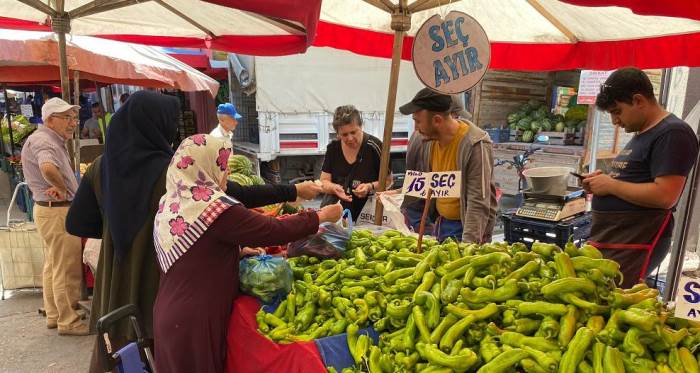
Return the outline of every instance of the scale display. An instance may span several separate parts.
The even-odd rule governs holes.
[[[547,201],[543,201],[536,199],[528,199],[524,201],[521,207],[517,210],[516,215],[522,217],[552,221],[558,221],[585,211],[585,198],[576,198],[571,200],[558,202]]]

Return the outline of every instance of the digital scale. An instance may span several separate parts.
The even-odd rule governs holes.
[[[524,201],[520,207],[516,211],[516,216],[549,221],[559,221],[586,211],[586,200],[584,190],[579,188],[569,188],[565,195],[558,195],[540,194],[527,191],[524,191]]]

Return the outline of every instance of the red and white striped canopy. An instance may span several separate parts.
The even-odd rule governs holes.
[[[304,52],[311,42],[315,31],[321,0],[212,0],[208,1],[190,0],[116,0],[112,1],[64,0],[64,10],[71,19],[71,35],[95,36],[127,42],[170,47],[208,48],[252,55],[284,55]],[[52,31],[46,14],[55,11],[45,1],[35,0],[0,0],[0,28],[36,31]],[[56,0],[48,3],[55,7]]]
[[[434,9],[417,12],[412,17],[412,25],[404,41],[402,59],[410,59],[413,36],[423,22],[432,15],[457,10],[469,14],[483,25],[491,43],[492,53],[490,68],[497,69],[542,71],[580,68],[606,70],[632,65],[642,68],[659,68],[677,66],[700,66],[700,21],[678,18],[634,14],[630,9],[618,7],[586,7],[573,5],[557,0],[461,0]],[[390,29],[391,18],[387,12],[362,0],[323,0],[316,36],[312,45],[348,50],[363,55],[391,58],[394,32]],[[589,2],[585,0],[572,0],[572,2]]]

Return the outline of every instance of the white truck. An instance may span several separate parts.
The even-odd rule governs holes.
[[[261,176],[272,182],[287,182],[319,176],[327,144],[336,137],[331,125],[334,111],[337,106],[351,104],[356,106],[362,113],[365,131],[381,139],[383,135],[390,66],[390,60],[355,55],[349,52],[326,48],[311,48],[304,54],[280,57],[257,57],[229,55],[229,80],[231,100],[244,117],[234,134],[234,152],[248,156],[260,171]],[[405,154],[407,142],[414,129],[412,118],[396,112],[391,147],[392,170],[401,175],[405,170]],[[397,98],[397,107],[411,99],[423,86],[416,77],[412,65],[408,62],[402,62]]]

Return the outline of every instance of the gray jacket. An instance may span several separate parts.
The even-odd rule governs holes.
[[[495,182],[493,176],[493,144],[488,134],[469,121],[465,121],[469,126],[469,130],[460,143],[458,152],[457,165],[462,172],[461,198],[461,219],[463,228],[462,241],[479,243],[490,242],[495,221],[497,207]],[[427,172],[431,171],[430,163],[430,157],[433,141],[425,141],[424,137],[415,131],[408,144],[406,156],[406,169],[410,170]],[[403,208],[422,209],[423,199],[405,196]],[[434,199],[431,204],[431,209],[435,211]]]

